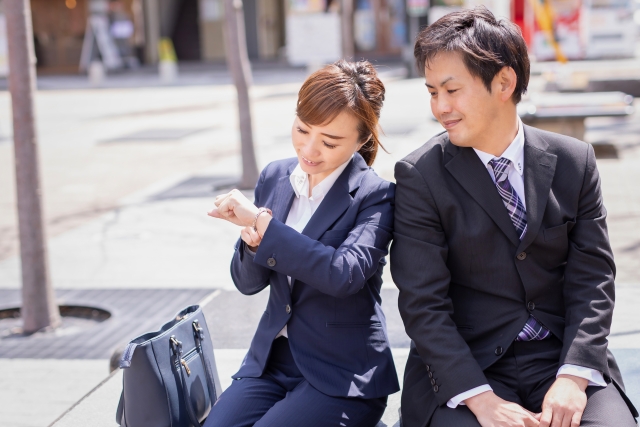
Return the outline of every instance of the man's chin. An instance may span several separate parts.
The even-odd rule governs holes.
[[[459,132],[455,132],[448,131],[448,137],[451,143],[454,145],[461,147],[471,147],[472,143],[465,138],[460,135]]]

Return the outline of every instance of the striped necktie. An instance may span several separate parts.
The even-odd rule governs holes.
[[[488,162],[494,173],[496,186],[520,239],[524,237],[527,228],[526,209],[508,179],[508,168],[511,163],[510,159],[502,158],[494,159]],[[515,341],[523,341],[542,340],[546,338],[550,335],[550,331],[543,326],[533,315],[531,315],[518,335]]]

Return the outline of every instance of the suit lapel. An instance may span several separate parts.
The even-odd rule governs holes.
[[[276,185],[272,208],[273,217],[278,220],[284,223],[287,217],[295,196],[295,194],[289,178],[296,165],[294,164],[289,169],[287,174],[279,179]]]
[[[527,126],[524,127],[525,138],[524,155],[524,178],[525,196],[527,219],[527,230],[523,238],[518,247],[518,253],[527,248],[534,240],[539,231],[549,195],[551,186],[555,173],[557,158],[554,154],[546,152],[548,145],[537,133],[534,129]]]
[[[323,233],[347,210],[353,199],[351,192],[358,188],[363,175],[368,167],[360,155],[356,153],[352,160],[339,177],[326,195],[317,209],[301,233],[317,241]]]
[[[449,142],[447,145],[447,151],[453,156],[450,161],[446,163],[445,167],[471,196],[477,202],[516,247],[520,244],[519,238],[502,200],[489,173],[484,165],[472,148],[464,147],[458,147]]]

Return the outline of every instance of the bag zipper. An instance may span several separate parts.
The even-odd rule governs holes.
[[[199,355],[199,348],[195,347],[184,355],[179,361],[176,361],[176,368],[179,369],[180,365],[184,366],[186,372],[188,376],[192,373],[188,366],[188,363],[192,361],[195,357]]]

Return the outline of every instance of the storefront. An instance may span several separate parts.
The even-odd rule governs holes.
[[[405,0],[357,0],[354,16],[354,37],[357,53],[364,54],[369,57],[384,56],[399,56],[407,42],[407,35],[405,5]]]
[[[47,72],[77,72],[87,22],[88,6],[88,0],[31,0],[34,42],[38,70]]]
[[[634,20],[634,5],[632,0],[512,0],[511,9],[511,20],[520,26],[531,51],[537,60],[555,60],[562,57],[571,60],[634,57],[637,29]]]

